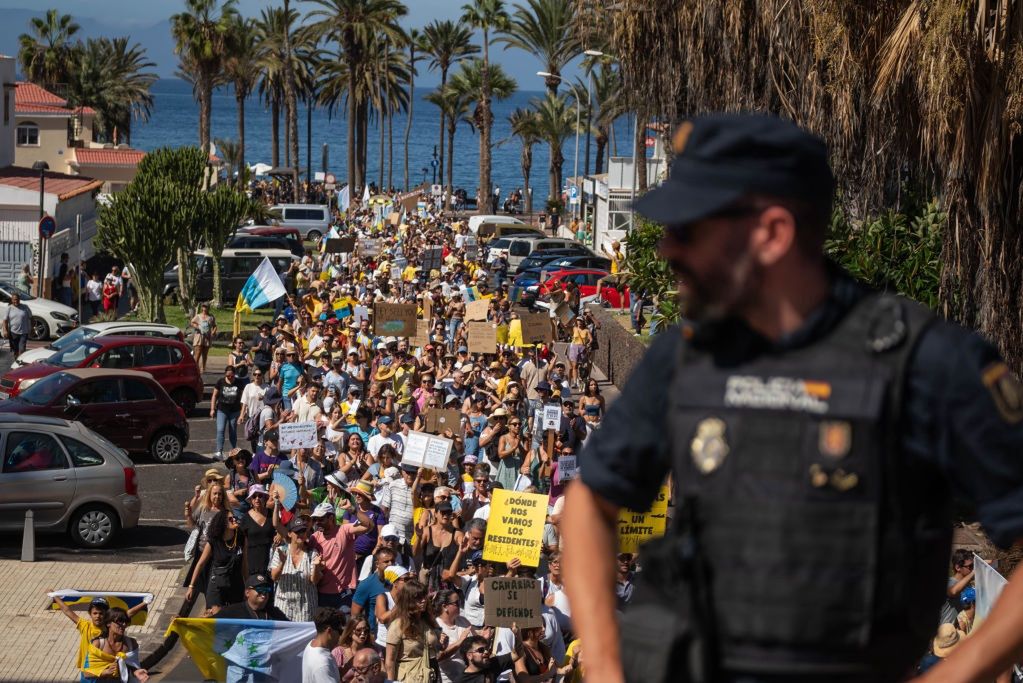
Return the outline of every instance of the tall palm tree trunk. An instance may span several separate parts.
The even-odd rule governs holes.
[[[532,195],[530,189],[530,180],[532,160],[532,151],[531,146],[523,144],[521,158],[521,166],[524,182],[524,213],[529,216],[532,212]]]
[[[359,109],[359,118],[358,155],[357,159],[360,185],[368,185],[369,180],[368,171],[368,136],[369,102],[361,102]]]
[[[438,167],[437,180],[443,182],[445,165],[445,126],[447,119],[446,112],[441,108],[440,126],[439,129],[439,144]],[[441,75],[442,76],[440,89],[442,93],[446,85],[447,72],[447,68],[442,68]]]
[[[453,118],[449,123],[448,132],[448,156],[446,169],[447,175],[446,183],[448,188],[447,197],[445,203],[445,210],[450,210],[452,201],[454,145],[454,138],[456,130],[456,122]]]
[[[602,173],[604,156],[607,146],[607,136],[602,132],[596,136],[595,142],[596,146],[595,150],[594,169],[594,175],[598,175]]]
[[[489,38],[487,30],[484,30],[483,42],[482,89],[482,96],[479,104],[480,116],[479,182],[481,202],[477,213],[486,214],[493,214],[493,200],[491,184],[491,128],[493,119],[491,111],[491,92],[489,66]]]
[[[347,140],[347,161],[348,169],[347,173],[350,201],[354,203],[358,197],[357,193],[359,189],[356,165],[356,145],[357,103],[353,94],[354,80],[351,76],[349,80],[348,103]]]
[[[297,203],[299,199],[298,167],[299,163],[299,149],[296,96],[291,57],[291,37],[289,28],[286,24],[284,34],[284,79],[288,136],[290,141],[290,159],[289,168],[293,168],[293,201]],[[284,14],[285,18],[289,17],[290,5],[290,0],[284,0]]]
[[[404,162],[403,189],[406,193],[409,189],[409,142],[413,116],[415,96],[414,89],[415,63],[415,48],[414,43],[410,46],[410,65],[408,95],[408,105],[407,118],[404,136]]]
[[[385,167],[386,137],[385,139],[386,128],[384,118],[386,115],[382,109],[378,122],[380,130],[379,151],[379,175],[378,190],[382,191],[384,186],[385,172]]]
[[[277,98],[271,99],[271,117],[272,155],[271,166],[278,167],[280,162],[280,106]]]
[[[239,167],[237,181],[237,186],[241,189],[243,181],[243,169],[247,168],[245,162],[245,97],[239,94],[236,88],[236,95],[238,122],[238,137],[239,143],[237,160]]]
[[[393,116],[388,113],[387,120],[388,154],[387,188],[388,192],[392,186],[393,188]]]
[[[646,132],[645,117],[642,112],[637,112],[637,118],[635,148],[636,168],[637,192],[642,192],[646,190],[648,185],[647,174],[646,151]]]

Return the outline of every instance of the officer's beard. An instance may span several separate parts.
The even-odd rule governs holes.
[[[693,322],[706,323],[743,315],[755,301],[762,278],[762,271],[752,253],[748,249],[738,253],[723,255],[716,265],[698,273],[676,261],[670,263],[679,278],[679,291],[683,317]]]

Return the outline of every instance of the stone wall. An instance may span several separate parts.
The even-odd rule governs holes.
[[[621,389],[648,347],[629,330],[623,327],[604,307],[590,304],[589,309],[601,325],[596,335],[600,347],[596,352],[595,363],[612,384]]]

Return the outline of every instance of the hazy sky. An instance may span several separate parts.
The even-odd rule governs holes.
[[[51,7],[79,18],[89,17],[114,27],[130,36],[132,27],[147,27],[162,21],[183,9],[184,0],[0,0],[0,8],[40,10]],[[409,11],[401,24],[407,28],[423,26],[434,19],[456,19],[461,15],[460,8],[468,0],[404,0]],[[518,50],[505,51],[502,46],[492,52],[493,59],[501,64],[518,82],[519,90],[542,90],[542,80],[534,74],[543,67],[537,60]],[[272,4],[283,6],[282,0],[239,0],[238,7],[244,16],[258,16],[261,9]],[[316,3],[305,0],[292,0],[292,6],[301,11],[318,7]],[[432,85],[432,75],[419,68],[424,85]],[[565,76],[572,79],[578,72],[573,68],[566,70]],[[516,0],[509,0],[506,4],[511,11]],[[160,71],[166,71],[170,68],[160,64]]]

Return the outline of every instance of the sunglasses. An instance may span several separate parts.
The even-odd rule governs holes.
[[[450,498],[452,497],[444,495],[446,496],[435,496],[435,500],[438,501],[445,501],[450,500]]]
[[[118,618],[118,619],[111,620],[111,624],[116,624],[123,627],[128,625],[130,622],[126,619],[122,618]]]
[[[479,647],[468,651],[477,654],[484,654],[488,651],[486,647]]]
[[[273,593],[273,589],[268,587],[261,587],[252,589],[259,594],[268,595]]]

